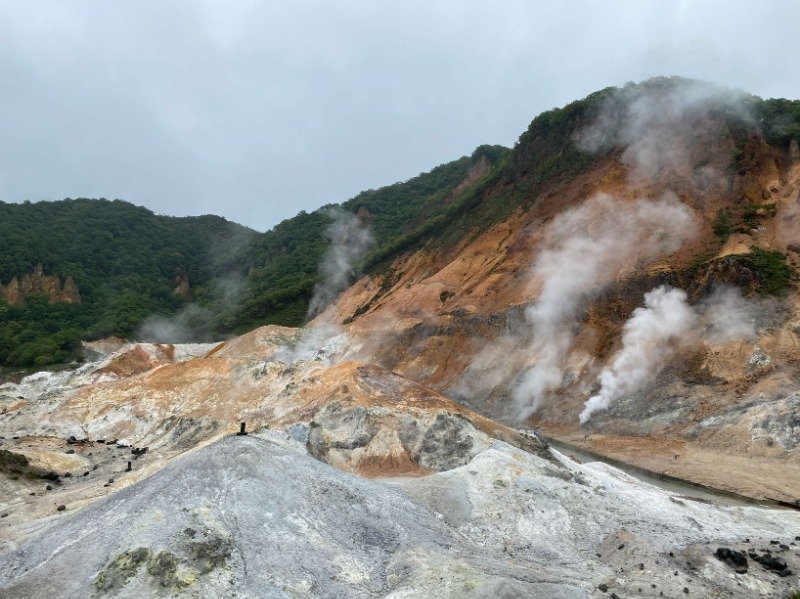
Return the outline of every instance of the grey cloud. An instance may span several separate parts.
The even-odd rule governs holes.
[[[481,143],[512,144],[536,114],[609,85],[673,74],[705,79],[765,96],[794,96],[800,87],[800,66],[791,57],[791,40],[796,37],[796,2],[687,2],[507,2],[499,5],[468,1],[381,3],[363,1],[266,3],[243,1],[176,3],[147,0],[132,3],[91,1],[76,3],[45,1],[0,3],[0,200],[16,201],[85,196],[122,198],[168,214],[218,213],[262,230],[299,211],[346,199],[361,190],[401,180],[465,154]]]

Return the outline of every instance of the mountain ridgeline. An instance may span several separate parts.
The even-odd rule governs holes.
[[[439,166],[408,181],[364,192],[341,204],[341,208],[357,214],[369,223],[375,238],[375,247],[360,266],[366,269],[373,269],[384,265],[405,248],[410,247],[418,234],[449,209],[459,196],[462,187],[469,188],[479,184],[507,157],[509,150],[501,146],[480,146],[469,156]],[[256,266],[251,273],[247,300],[243,304],[236,326],[241,330],[265,324],[297,325],[303,322],[319,271],[319,264],[327,248],[327,243],[323,234],[331,221],[326,211],[335,205],[329,205],[310,213],[303,212],[281,223],[258,239],[253,248],[251,256]]]
[[[0,365],[12,368],[42,366],[79,358],[81,340],[111,336],[140,336],[142,323],[149,317],[190,314],[185,323],[199,339],[212,339],[267,323],[297,325],[303,323],[327,242],[323,234],[330,221],[326,206],[311,213],[302,212],[262,234],[217,216],[173,217],[158,215],[124,201],[81,199],[0,205],[0,284],[8,284],[16,278],[30,277],[38,268],[46,275],[75,281],[82,303],[66,303],[33,293],[17,305],[0,298]],[[445,164],[405,182],[363,192],[341,206],[368,219],[376,239],[376,252],[368,258],[375,264],[413,228],[450,203],[458,186],[491,171],[510,151],[500,146],[481,146],[470,156]],[[195,312],[185,310],[188,303],[201,309],[200,323],[192,322]]]
[[[199,309],[198,340],[210,340],[265,324],[298,325],[304,321],[328,243],[325,234],[333,204],[287,219],[263,234],[215,216],[166,217],[122,201],[78,199],[51,202],[0,204],[0,285],[32,273],[41,264],[44,276],[69,277],[80,293],[81,303],[64,303],[33,293],[16,305],[0,299],[0,364],[8,368],[26,368],[68,361],[79,356],[79,340],[113,335],[141,337],[142,323],[154,314],[167,318],[186,313],[188,305]],[[548,111],[535,118],[512,150],[499,146],[480,146],[471,154],[400,183],[362,193],[338,206],[370,225],[376,243],[354,270],[385,274],[386,287],[392,285],[397,259],[423,247],[445,259],[447,255],[516,211],[525,211],[541,201],[558,202],[559,190],[609,156],[625,158],[623,148],[631,145],[619,123],[637,117],[625,111],[631,97],[656,98],[680,95],[695,102],[698,129],[714,129],[714,145],[707,162],[719,161],[719,171],[729,178],[731,189],[742,190],[743,201],[718,213],[713,232],[720,244],[735,232],[757,226],[759,217],[771,209],[748,181],[766,151],[779,166],[800,159],[800,100],[769,100],[727,91],[697,96],[696,87],[709,85],[676,78],[656,78],[640,84],[602,90],[562,108]],[[777,293],[790,281],[781,255],[760,255],[770,292]],[[613,121],[589,141],[581,134],[601,118]],[[697,262],[710,258],[712,248],[697,258]]]

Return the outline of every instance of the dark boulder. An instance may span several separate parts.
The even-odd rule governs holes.
[[[742,574],[748,572],[748,563],[747,558],[743,552],[723,547],[719,547],[715,553],[715,557],[735,570],[735,572]]]
[[[782,558],[773,556],[769,553],[765,553],[761,555],[751,551],[750,557],[759,563],[765,568],[779,573],[782,572],[787,571],[787,564]]]

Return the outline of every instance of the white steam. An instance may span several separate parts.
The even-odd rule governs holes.
[[[189,303],[172,316],[152,315],[144,319],[137,331],[136,338],[144,342],[161,343],[186,343],[193,342],[199,339],[207,340],[211,338],[212,316],[209,310],[194,303]]]
[[[316,285],[307,312],[307,317],[312,318],[324,312],[327,307],[334,303],[339,293],[349,285],[355,273],[354,269],[357,263],[374,243],[374,239],[370,227],[355,214],[335,206],[325,210],[331,221],[323,233],[329,242],[329,246],[320,264],[320,280]],[[337,323],[323,316],[302,329],[295,343],[279,352],[277,359],[285,363],[310,360],[318,360],[329,364],[341,359],[351,345]]]
[[[456,384],[450,390],[452,394],[465,402],[478,395],[489,393],[495,388],[508,384],[524,367],[524,348],[530,344],[519,335],[506,334],[496,338],[489,344],[482,344],[479,350],[472,358]]]
[[[750,339],[756,337],[756,317],[760,306],[755,302],[746,300],[737,288],[729,287],[720,287],[698,307],[699,315],[705,325],[703,336],[704,340],[712,344],[716,344],[745,339]]]
[[[345,348],[349,346],[348,336],[333,324],[323,323],[316,326],[309,326],[302,328],[296,340],[292,345],[281,347],[275,356],[276,360],[285,364],[290,364],[302,361],[317,361],[322,364],[329,365],[338,361]]]
[[[781,210],[777,223],[776,237],[778,241],[787,247],[791,251],[800,254],[800,193],[795,198],[791,199]]]
[[[530,351],[535,357],[536,363],[522,375],[514,389],[513,396],[519,417],[524,419],[534,412],[548,395],[562,385],[563,365],[573,340],[577,317],[587,301],[598,294],[621,275],[626,268],[632,271],[649,265],[659,258],[671,254],[696,233],[697,229],[692,211],[671,194],[657,200],[622,201],[601,193],[591,198],[578,207],[558,215],[548,227],[532,271],[533,277],[541,286],[537,299],[526,311],[526,320],[532,326],[533,340]]]
[[[687,172],[692,170],[696,151],[708,152],[706,145],[697,143],[697,136],[702,128],[697,126],[702,122],[709,128],[708,120],[712,109],[719,113],[727,113],[742,121],[748,121],[752,118],[748,111],[745,94],[700,81],[658,78],[640,84],[616,90],[604,100],[597,117],[591,125],[582,131],[577,141],[580,148],[592,152],[608,149],[615,146],[624,148],[621,159],[633,181],[647,181],[658,178],[665,169]]]
[[[677,343],[695,327],[696,315],[687,302],[687,296],[683,290],[666,288],[662,286],[645,294],[645,306],[637,308],[624,326],[622,338],[623,345],[610,366],[603,370],[599,377],[601,388],[600,392],[588,400],[580,416],[580,422],[584,424],[594,412],[606,409],[618,398],[639,388],[661,367],[672,354]]]
[[[246,282],[242,267],[242,263],[257,235],[254,231],[242,227],[212,241],[206,259],[209,268],[212,272],[221,273],[207,283],[204,290],[205,300],[202,304],[194,302],[187,303],[172,315],[151,315],[144,319],[136,330],[135,337],[141,341],[159,343],[176,343],[207,342],[220,337],[219,329],[224,319],[234,312],[241,303]]]
[[[308,316],[311,317],[318,314],[335,300],[339,293],[349,285],[355,264],[375,242],[369,226],[355,214],[334,206],[327,211],[332,221],[325,231],[325,236],[331,243],[320,265],[321,280],[316,284],[308,309]]]
[[[756,335],[755,304],[744,299],[738,289],[726,287],[717,289],[710,297],[695,307],[689,305],[685,291],[661,286],[645,294],[645,305],[636,309],[623,328],[622,347],[607,367],[599,374],[600,391],[586,402],[579,421],[584,424],[596,412],[608,409],[617,400],[638,390],[657,376],[677,348],[692,346],[704,342],[715,344],[751,338]]]
[[[512,391],[518,418],[527,418],[563,384],[582,310],[606,287],[676,251],[698,232],[692,210],[668,192],[662,199],[625,202],[602,195],[587,200],[582,206],[557,216],[547,230],[532,271],[535,282],[540,286],[537,298],[525,313],[532,328],[534,365],[522,374]],[[669,186],[671,180],[691,182],[699,197],[709,184],[724,177],[722,172],[731,158],[730,149],[720,143],[731,120],[751,121],[746,95],[701,82],[671,78],[658,78],[607,93],[590,123],[576,135],[576,143],[583,151],[620,150],[629,185],[657,183],[657,187]],[[650,303],[636,312],[626,327],[625,347],[601,376],[601,393],[589,401],[587,415],[639,385],[660,368],[672,350],[673,339],[688,331],[699,322],[705,325],[707,340],[747,336],[753,331],[752,321],[746,318],[749,308],[738,296],[723,293],[698,310],[706,310],[701,314],[688,306],[682,292],[662,290],[647,296]]]

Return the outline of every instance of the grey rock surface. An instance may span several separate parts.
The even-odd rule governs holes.
[[[156,474],[83,509],[52,517],[52,522],[0,557],[0,598],[67,597],[573,597],[604,596],[598,584],[621,596],[681,596],[685,586],[693,596],[781,596],[796,583],[796,576],[780,577],[759,567],[738,575],[713,556],[718,545],[741,548],[746,541],[760,548],[775,538],[787,543],[800,533],[800,513],[752,508],[727,508],[687,501],[600,464],[578,465],[562,457],[554,463],[497,441],[465,465],[425,477],[369,480],[348,474],[312,458],[289,434],[269,430],[262,436],[228,437],[185,455]],[[794,572],[800,570],[798,551],[790,549],[780,556]]]
[[[358,471],[354,464],[374,451],[380,459],[408,460],[410,464],[427,471],[442,471],[462,466],[491,444],[491,438],[477,429],[469,419],[460,414],[445,411],[416,413],[409,412],[400,414],[382,407],[345,407],[333,401],[317,412],[310,423],[307,447],[311,455],[330,464],[352,471]]]

